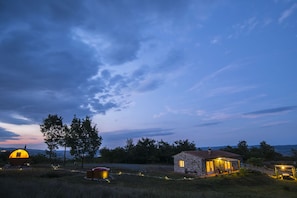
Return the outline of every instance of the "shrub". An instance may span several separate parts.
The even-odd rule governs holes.
[[[251,157],[253,158],[249,158],[247,161],[247,163],[248,163],[255,166],[263,166],[263,159],[261,158]]]

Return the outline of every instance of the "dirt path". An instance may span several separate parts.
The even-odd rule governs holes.
[[[165,165],[147,164],[133,164],[115,163],[99,163],[97,164],[87,164],[86,163],[85,168],[91,168],[100,166],[112,168],[129,170],[134,171],[144,172],[159,171],[166,171],[170,172],[173,171],[173,165]]]

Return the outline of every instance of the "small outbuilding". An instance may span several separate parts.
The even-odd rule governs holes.
[[[297,179],[296,174],[296,170],[295,166],[291,165],[275,165],[275,172],[276,178],[283,179],[295,179],[295,180]]]
[[[240,162],[241,156],[233,153],[220,150],[214,150],[208,149],[210,150],[188,151],[184,151],[173,156],[174,160],[174,172],[183,173],[190,173],[195,174],[199,176],[209,176],[226,173],[231,173],[239,170],[240,166]]]
[[[9,156],[9,161],[10,165],[15,166],[21,166],[26,164],[29,163],[29,154],[26,150],[22,149],[17,149],[13,151],[12,151],[10,155]]]

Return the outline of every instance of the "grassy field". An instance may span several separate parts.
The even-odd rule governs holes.
[[[102,197],[106,198],[111,197],[139,197],[143,198],[150,197],[177,197],[181,197],[185,198],[190,197],[230,198],[234,197],[239,198],[258,198],[283,197],[290,198],[297,197],[297,181],[282,181],[271,178],[258,172],[253,172],[243,171],[239,174],[219,176],[210,178],[196,178],[178,174],[166,171],[158,171],[148,172],[141,174],[134,172],[117,169],[112,169],[110,176],[110,182],[102,181],[92,181],[85,179],[85,175],[84,171],[67,169],[53,170],[47,167],[33,167],[21,170],[11,169],[0,170],[0,197],[25,197],[45,197],[55,197],[59,198],[70,197],[74,198],[79,197]]]

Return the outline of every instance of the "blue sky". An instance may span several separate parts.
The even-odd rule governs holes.
[[[141,136],[171,142],[182,139],[193,141],[198,147],[211,146],[235,145],[241,140],[246,140],[250,146],[264,140],[271,145],[296,144],[297,134],[297,89],[296,85],[297,63],[297,1],[290,0],[240,1],[231,0],[209,1],[183,0],[108,0],[66,1],[53,0],[1,1],[0,0],[0,102],[0,147],[14,146],[21,147],[26,144],[28,148],[45,148],[39,126],[48,114],[57,114],[63,117],[65,123],[70,123],[75,114],[82,118],[89,115],[97,126],[103,139],[102,146],[110,147],[123,146],[128,138],[133,138],[135,143]]]

